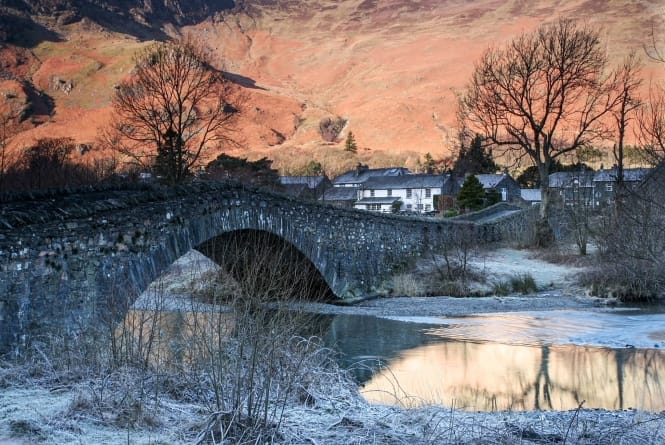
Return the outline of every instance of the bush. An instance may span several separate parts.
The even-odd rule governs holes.
[[[300,264],[292,246],[275,243],[273,238],[251,231],[235,238],[217,239],[206,247],[222,266],[216,275],[205,269],[188,281],[196,286],[188,292],[190,299],[175,299],[189,305],[175,312],[166,306],[165,294],[186,291],[180,286],[163,282],[153,286],[151,296],[142,300],[145,310],[131,310],[119,303],[109,311],[107,323],[98,325],[96,337],[82,336],[74,342],[35,355],[35,370],[58,382],[72,381],[67,374],[82,382],[81,392],[71,404],[66,414],[67,420],[73,422],[82,417],[92,418],[101,423],[125,428],[152,427],[160,424],[160,396],[168,396],[201,406],[200,434],[186,443],[202,443],[213,440],[217,443],[272,443],[279,438],[283,413],[286,406],[316,403],[316,388],[330,371],[337,372],[332,355],[317,337],[328,321],[315,314],[303,313],[296,309],[306,296],[322,291],[321,287]],[[247,237],[256,237],[254,249],[241,248]],[[226,282],[222,292],[218,290],[219,279]],[[199,280],[208,280],[208,294]],[[117,319],[125,314],[124,320],[118,326]]]
[[[622,199],[621,206],[607,209],[603,218],[598,224],[598,229],[595,241],[599,248],[599,264],[595,271],[586,277],[587,283],[591,284],[598,295],[614,296],[623,301],[647,302],[659,299],[665,294],[665,212],[665,204],[663,192],[665,188],[665,178],[661,178],[663,169],[657,167],[651,176],[647,178],[642,186]]]
[[[498,296],[505,296],[510,294],[512,288],[510,283],[507,281],[501,281],[494,283],[493,289],[493,293]]]
[[[466,179],[459,192],[457,198],[457,203],[460,208],[473,211],[479,210],[484,207],[485,197],[485,192],[481,183],[474,175],[470,175]]]
[[[510,279],[510,285],[513,291],[518,293],[527,294],[535,292],[538,290],[536,283],[533,277],[529,274],[526,273],[515,276]]]
[[[422,279],[414,274],[401,274],[393,276],[392,280],[392,295],[399,296],[408,296],[415,297],[427,295],[427,289]]]
[[[330,118],[332,117],[326,117],[321,120],[319,124],[319,131],[321,136],[324,141],[329,142],[336,142],[338,137],[340,133],[343,129],[346,124],[346,120],[340,117]]]

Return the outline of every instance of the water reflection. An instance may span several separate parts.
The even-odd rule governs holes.
[[[119,356],[129,357],[136,361],[166,369],[173,367],[179,369],[183,367],[192,367],[195,363],[209,359],[210,351],[215,347],[214,342],[221,342],[229,338],[235,327],[235,318],[231,312],[223,309],[215,311],[171,311],[129,310],[123,321],[116,329],[114,338],[113,353]]]
[[[198,304],[198,310],[130,310],[116,329],[112,347],[114,355],[161,368],[191,369],[200,363],[204,363],[225,350],[225,344],[236,335],[247,334],[249,318],[240,318],[229,307],[203,304]],[[264,333],[263,337],[276,341],[277,334],[273,334],[271,330],[281,323],[291,323],[293,329],[285,331],[288,336],[295,332],[302,337],[322,337],[322,333],[328,331],[332,317],[319,315],[290,312],[281,313],[276,310],[253,313],[252,321],[257,321],[259,317],[263,317],[260,322],[253,324],[257,332]],[[283,316],[289,314],[288,320]],[[256,347],[257,342],[251,344]]]
[[[399,404],[410,406],[431,403],[437,403],[462,409],[487,411],[508,409],[515,410],[548,409],[562,410],[575,409],[583,400],[585,408],[623,409],[632,407],[653,411],[664,410],[665,390],[660,374],[665,367],[665,359],[659,350],[616,350],[568,345],[560,346],[524,346],[493,343],[476,343],[456,341],[424,346],[403,352],[398,359],[389,362],[389,371],[378,372],[364,386],[362,391],[367,400],[378,403]]]
[[[583,400],[585,408],[623,409],[634,408],[657,412],[665,409],[665,351],[656,348],[636,347],[609,348],[605,344],[629,342],[643,346],[645,342],[663,341],[662,314],[610,314],[568,313],[522,314],[491,315],[458,319],[434,320],[424,323],[348,315],[307,317],[307,335],[323,334],[324,341],[339,350],[343,366],[354,369],[364,396],[369,402],[410,406],[434,403],[461,409],[486,411],[547,409],[564,410],[577,408]],[[224,341],[237,326],[231,313],[223,310],[209,311],[130,311],[117,333],[118,351],[146,362],[186,366],[207,358],[210,338]],[[585,346],[574,344],[575,339],[595,339],[597,344]]]
[[[365,317],[338,316],[333,322],[328,340],[334,343],[347,354],[346,362],[374,356],[383,359],[372,368],[365,367],[360,377],[363,395],[371,402],[409,406],[436,403],[461,409],[486,411],[547,409],[564,410],[577,408],[584,400],[584,407],[612,409],[638,408],[656,412],[665,409],[665,386],[662,381],[665,371],[665,354],[658,349],[638,348],[613,348],[567,344],[553,344],[544,341],[533,332],[548,331],[540,321],[524,315],[507,316],[507,324],[519,330],[530,328],[533,333],[528,338],[523,335],[512,344],[486,340],[493,337],[505,340],[511,335],[498,331],[497,324],[485,317],[484,322],[469,320],[461,329],[470,340],[460,338],[460,325],[453,324],[434,329],[429,325]],[[603,318],[587,313],[592,330],[605,328]],[[569,334],[578,334],[582,324],[572,323]],[[567,329],[561,322],[556,336],[562,336]],[[445,338],[447,330],[456,338]],[[496,329],[488,332],[488,326],[493,324]]]

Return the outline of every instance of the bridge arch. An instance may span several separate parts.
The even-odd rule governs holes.
[[[315,264],[292,243],[270,232],[252,229],[241,229],[235,231],[225,232],[195,247],[199,251],[221,267],[238,285],[242,294],[260,300],[290,298],[301,300],[330,301],[336,298],[332,290]]]

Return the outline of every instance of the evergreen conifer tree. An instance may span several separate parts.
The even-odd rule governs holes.
[[[481,135],[476,135],[472,141],[470,147],[461,146],[457,159],[455,162],[454,169],[456,176],[462,176],[466,174],[492,174],[498,171],[499,167],[494,160],[491,151],[488,151],[483,145],[483,139]]]
[[[485,197],[485,193],[482,185],[478,179],[474,175],[470,175],[466,179],[457,197],[457,203],[460,209],[466,209],[474,211],[483,208]]]
[[[347,151],[355,153],[357,152],[357,144],[354,137],[353,133],[350,130],[349,132],[346,139],[345,146],[345,151]]]

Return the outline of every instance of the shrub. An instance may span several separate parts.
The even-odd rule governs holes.
[[[624,301],[651,301],[661,298],[665,292],[665,231],[665,202],[662,197],[665,186],[662,166],[655,169],[650,177],[646,178],[643,184],[635,191],[623,191],[629,195],[623,197],[620,206],[613,208],[608,208],[598,226],[596,240],[599,250],[599,263],[597,268],[586,280],[594,285],[597,294],[614,296]]]
[[[458,205],[461,209],[465,209],[473,211],[483,208],[485,197],[485,192],[481,183],[474,175],[470,175],[466,179],[459,192],[457,198]]]
[[[421,278],[413,274],[400,274],[392,277],[392,294],[396,296],[412,296],[410,297],[424,296],[428,293],[425,284]]]
[[[346,120],[340,117],[330,118],[332,117],[326,117],[321,120],[319,124],[319,131],[321,136],[324,141],[329,142],[336,142],[339,135],[342,130],[346,124]]]
[[[538,290],[536,283],[534,279],[530,274],[525,273],[512,277],[510,280],[510,285],[513,291],[514,292],[518,292],[524,294],[532,293]]]
[[[493,289],[493,293],[498,296],[504,296],[509,295],[512,289],[511,284],[507,281],[501,281],[494,283]]]

